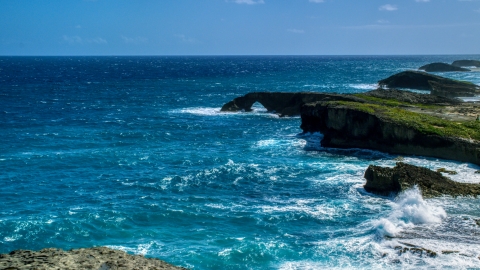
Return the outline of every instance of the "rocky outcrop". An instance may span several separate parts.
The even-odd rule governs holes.
[[[480,184],[461,183],[453,181],[439,173],[426,168],[398,162],[394,168],[383,167],[371,165],[366,169],[364,176],[367,181],[364,187],[366,191],[377,194],[384,195],[401,192],[417,185],[422,193],[423,197],[432,197],[444,195],[459,196],[476,196],[480,195]]]
[[[453,66],[462,67],[475,67],[480,68],[480,61],[476,60],[457,60],[452,63]]]
[[[432,89],[431,92],[432,95],[447,97],[453,98],[458,97],[472,97],[477,95],[480,94],[480,87],[472,87],[472,85],[462,85],[454,84],[456,85],[448,84],[444,84],[432,81],[429,81],[429,85],[430,84]]]
[[[107,270],[112,269],[118,270],[122,269],[126,270],[135,269],[151,269],[176,270],[185,269],[187,268],[177,267],[160,260],[152,258],[146,258],[141,255],[130,255],[125,252],[104,247],[96,247],[98,248],[74,249],[69,251],[53,248],[43,249],[39,251],[21,250],[17,250],[7,254],[0,254],[0,269],[8,269],[12,270],[19,269],[93,269]]]
[[[428,72],[446,72],[465,71],[471,71],[468,69],[453,65],[450,64],[437,62],[438,63],[433,63],[422,66],[419,68],[417,69],[422,70]]]
[[[290,116],[299,115],[300,113],[301,106],[306,103],[318,101],[332,101],[334,100],[357,101],[361,102],[362,100],[351,95],[345,95],[326,93],[300,92],[296,93],[284,92],[253,92],[240,97],[238,97],[222,106],[221,111],[224,112],[231,112],[244,111],[248,112],[252,110],[251,108],[254,103],[257,102],[264,106],[269,112],[274,112],[282,116]]]
[[[437,105],[455,105],[463,103],[461,100],[455,98],[451,98],[440,96],[424,94],[416,93],[410,91],[394,89],[384,89],[381,88],[374,90],[363,93],[363,95],[383,99],[390,100],[394,100],[407,103],[414,104]]]
[[[360,148],[371,149],[394,154],[426,156],[472,163],[480,165],[480,145],[479,141],[451,136],[443,136],[427,132],[421,129],[419,124],[405,124],[394,120],[390,117],[372,111],[368,108],[355,107],[348,104],[342,104],[331,102],[318,102],[303,105],[301,113],[302,127],[304,132],[321,132],[324,136],[320,144],[325,147],[346,148]],[[441,131],[444,127],[430,127]]]
[[[384,88],[406,88],[422,90],[432,90],[439,95],[450,97],[459,97],[455,95],[457,91],[446,92],[449,90],[459,88],[461,93],[469,93],[472,95],[480,94],[480,87],[472,83],[455,80],[422,72],[412,71],[404,71],[379,81],[379,85]],[[434,84],[437,90],[433,89],[432,84]],[[439,89],[445,89],[443,90],[438,90]]]

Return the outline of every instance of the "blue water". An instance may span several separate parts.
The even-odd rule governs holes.
[[[300,117],[280,118],[258,105],[252,113],[220,113],[220,106],[236,97],[254,91],[303,91],[357,93],[374,89],[378,80],[407,69],[415,69],[427,63],[480,57],[472,56],[310,56],[213,57],[0,57],[0,254],[16,249],[71,248],[106,246],[162,259],[174,264],[194,269],[256,269],[387,268],[449,267],[456,268],[480,267],[480,228],[474,221],[480,218],[480,199],[446,197],[424,200],[417,190],[411,190],[397,199],[372,195],[363,190],[363,173],[369,164],[394,166],[396,156],[361,149],[339,150],[320,148],[321,134],[301,134]],[[474,173],[480,167],[469,164],[419,157],[405,157],[405,161],[434,169],[441,167],[458,171],[455,181],[480,182],[480,176]],[[407,252],[401,255],[395,248],[406,243],[437,251],[437,258]],[[464,73],[440,73],[440,75],[480,84],[480,72]],[[446,250],[459,252],[442,254]]]

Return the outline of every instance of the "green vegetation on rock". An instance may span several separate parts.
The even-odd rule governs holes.
[[[396,99],[388,99],[376,97],[359,93],[361,94],[352,94],[355,96],[363,99],[370,102],[387,106],[396,106],[394,107],[401,106],[413,106],[421,108],[429,109],[433,109],[440,108],[440,106],[436,105],[432,105],[416,103],[412,103],[400,101]]]
[[[385,120],[394,122],[402,126],[416,130],[424,134],[431,135],[438,135],[448,137],[455,137],[480,141],[480,122],[476,121],[455,121],[447,120],[434,116],[421,113],[412,112],[398,107],[393,107],[386,105],[359,103],[360,102],[340,101],[335,101],[327,103],[331,105],[342,105],[346,107],[374,115]]]

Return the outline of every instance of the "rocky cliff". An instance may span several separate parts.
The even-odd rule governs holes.
[[[436,117],[412,112],[399,108],[391,108],[386,106],[369,104],[360,104],[352,102],[317,102],[303,105],[301,113],[301,127],[304,132],[321,132],[324,136],[320,144],[325,147],[346,148],[366,148],[394,154],[426,156],[472,163],[480,165],[480,147],[479,136],[480,124],[471,121],[465,123],[466,127],[461,123],[446,121]]]

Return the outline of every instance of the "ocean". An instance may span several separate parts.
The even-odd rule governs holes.
[[[404,70],[415,69],[427,63],[480,58],[475,56],[201,56],[112,57],[0,57],[0,254],[17,249],[70,248],[105,246],[164,260],[173,264],[193,269],[356,269],[480,268],[480,199],[467,197],[423,199],[417,189],[409,190],[396,198],[373,195],[363,190],[365,169],[370,165],[395,166],[397,156],[363,149],[330,149],[320,147],[321,134],[302,134],[299,117],[279,118],[256,103],[253,112],[221,113],[220,106],[236,97],[255,91],[264,91],[362,93],[376,88],[377,81]],[[459,172],[451,178],[463,182],[480,182],[479,167],[471,164],[414,156],[405,156],[405,162],[434,169],[442,167]],[[452,72],[439,75],[480,84],[480,72]],[[433,257],[419,248],[429,249],[437,254]]]

